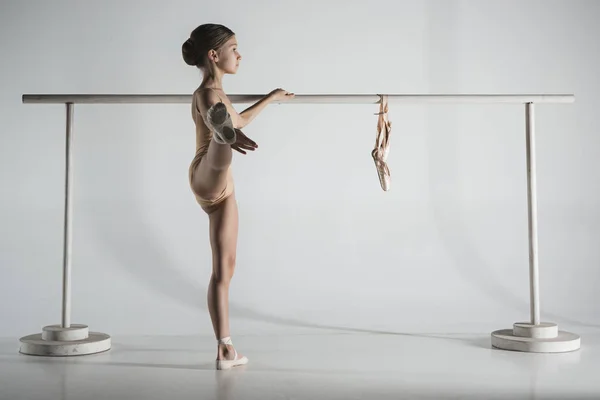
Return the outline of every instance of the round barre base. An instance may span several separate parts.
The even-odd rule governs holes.
[[[491,335],[491,341],[492,347],[505,350],[538,353],[560,353],[576,351],[580,349],[580,336],[573,333],[558,330],[556,324],[550,323],[543,323],[537,326],[525,323],[515,323],[513,329],[507,329],[494,331]]]
[[[26,355],[49,356],[62,357],[94,354],[106,351],[111,348],[111,339],[109,335],[102,333],[88,331],[88,327],[84,325],[73,325],[69,328],[62,328],[56,325],[44,327],[43,333],[35,334],[23,337],[20,340],[21,344],[19,352]]]

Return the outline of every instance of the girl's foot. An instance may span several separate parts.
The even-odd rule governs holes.
[[[247,364],[249,360],[245,356],[238,354],[233,345],[230,337],[226,337],[228,338],[219,339],[218,344],[218,353],[216,363],[216,368],[219,370],[229,369],[233,367]]]

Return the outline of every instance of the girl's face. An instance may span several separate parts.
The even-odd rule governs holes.
[[[240,61],[242,57],[241,56],[237,49],[238,47],[237,41],[235,36],[232,36],[220,49],[217,53],[217,57],[215,59],[216,65],[226,73],[231,74],[235,74],[238,70]]]

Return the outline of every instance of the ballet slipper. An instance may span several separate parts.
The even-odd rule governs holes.
[[[390,187],[391,183],[391,179],[390,172],[389,168],[387,164],[379,155],[378,149],[374,149],[372,152],[372,156],[374,160],[378,175],[380,183],[380,185],[384,191],[388,191]]]
[[[234,347],[235,357],[231,360],[216,360],[216,370],[225,370],[230,369],[234,367],[244,365],[248,363],[248,358],[244,356],[238,359],[238,354]],[[228,338],[219,339],[218,344],[233,345],[230,337],[226,337]]]
[[[207,120],[209,127],[213,132],[213,136],[216,142],[220,144],[228,144],[230,145],[236,142],[236,134],[231,117],[227,110],[226,106],[223,102],[219,102],[210,107],[207,113]]]
[[[388,191],[391,185],[391,176],[389,168],[386,162],[389,151],[389,141],[391,130],[391,123],[387,118],[388,107],[387,102],[387,96],[381,96],[380,109],[377,127],[377,133],[375,147],[372,151],[371,154],[375,164],[381,188],[385,191]]]

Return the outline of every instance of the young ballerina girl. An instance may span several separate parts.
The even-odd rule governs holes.
[[[294,94],[281,89],[274,90],[249,108],[238,114],[223,90],[222,81],[225,74],[236,74],[241,59],[234,32],[220,24],[203,24],[196,28],[182,46],[182,54],[185,62],[200,69],[204,78],[193,94],[191,109],[192,117],[196,127],[196,152],[189,168],[189,183],[198,203],[208,215],[213,268],[208,290],[208,307],[218,345],[216,364],[216,369],[226,369],[248,363],[248,359],[237,352],[233,346],[230,335],[228,309],[229,286],[235,269],[238,231],[238,212],[231,169],[233,149],[244,155],[248,151],[254,151],[258,146],[240,130],[247,125],[271,102],[280,102],[294,97]]]

